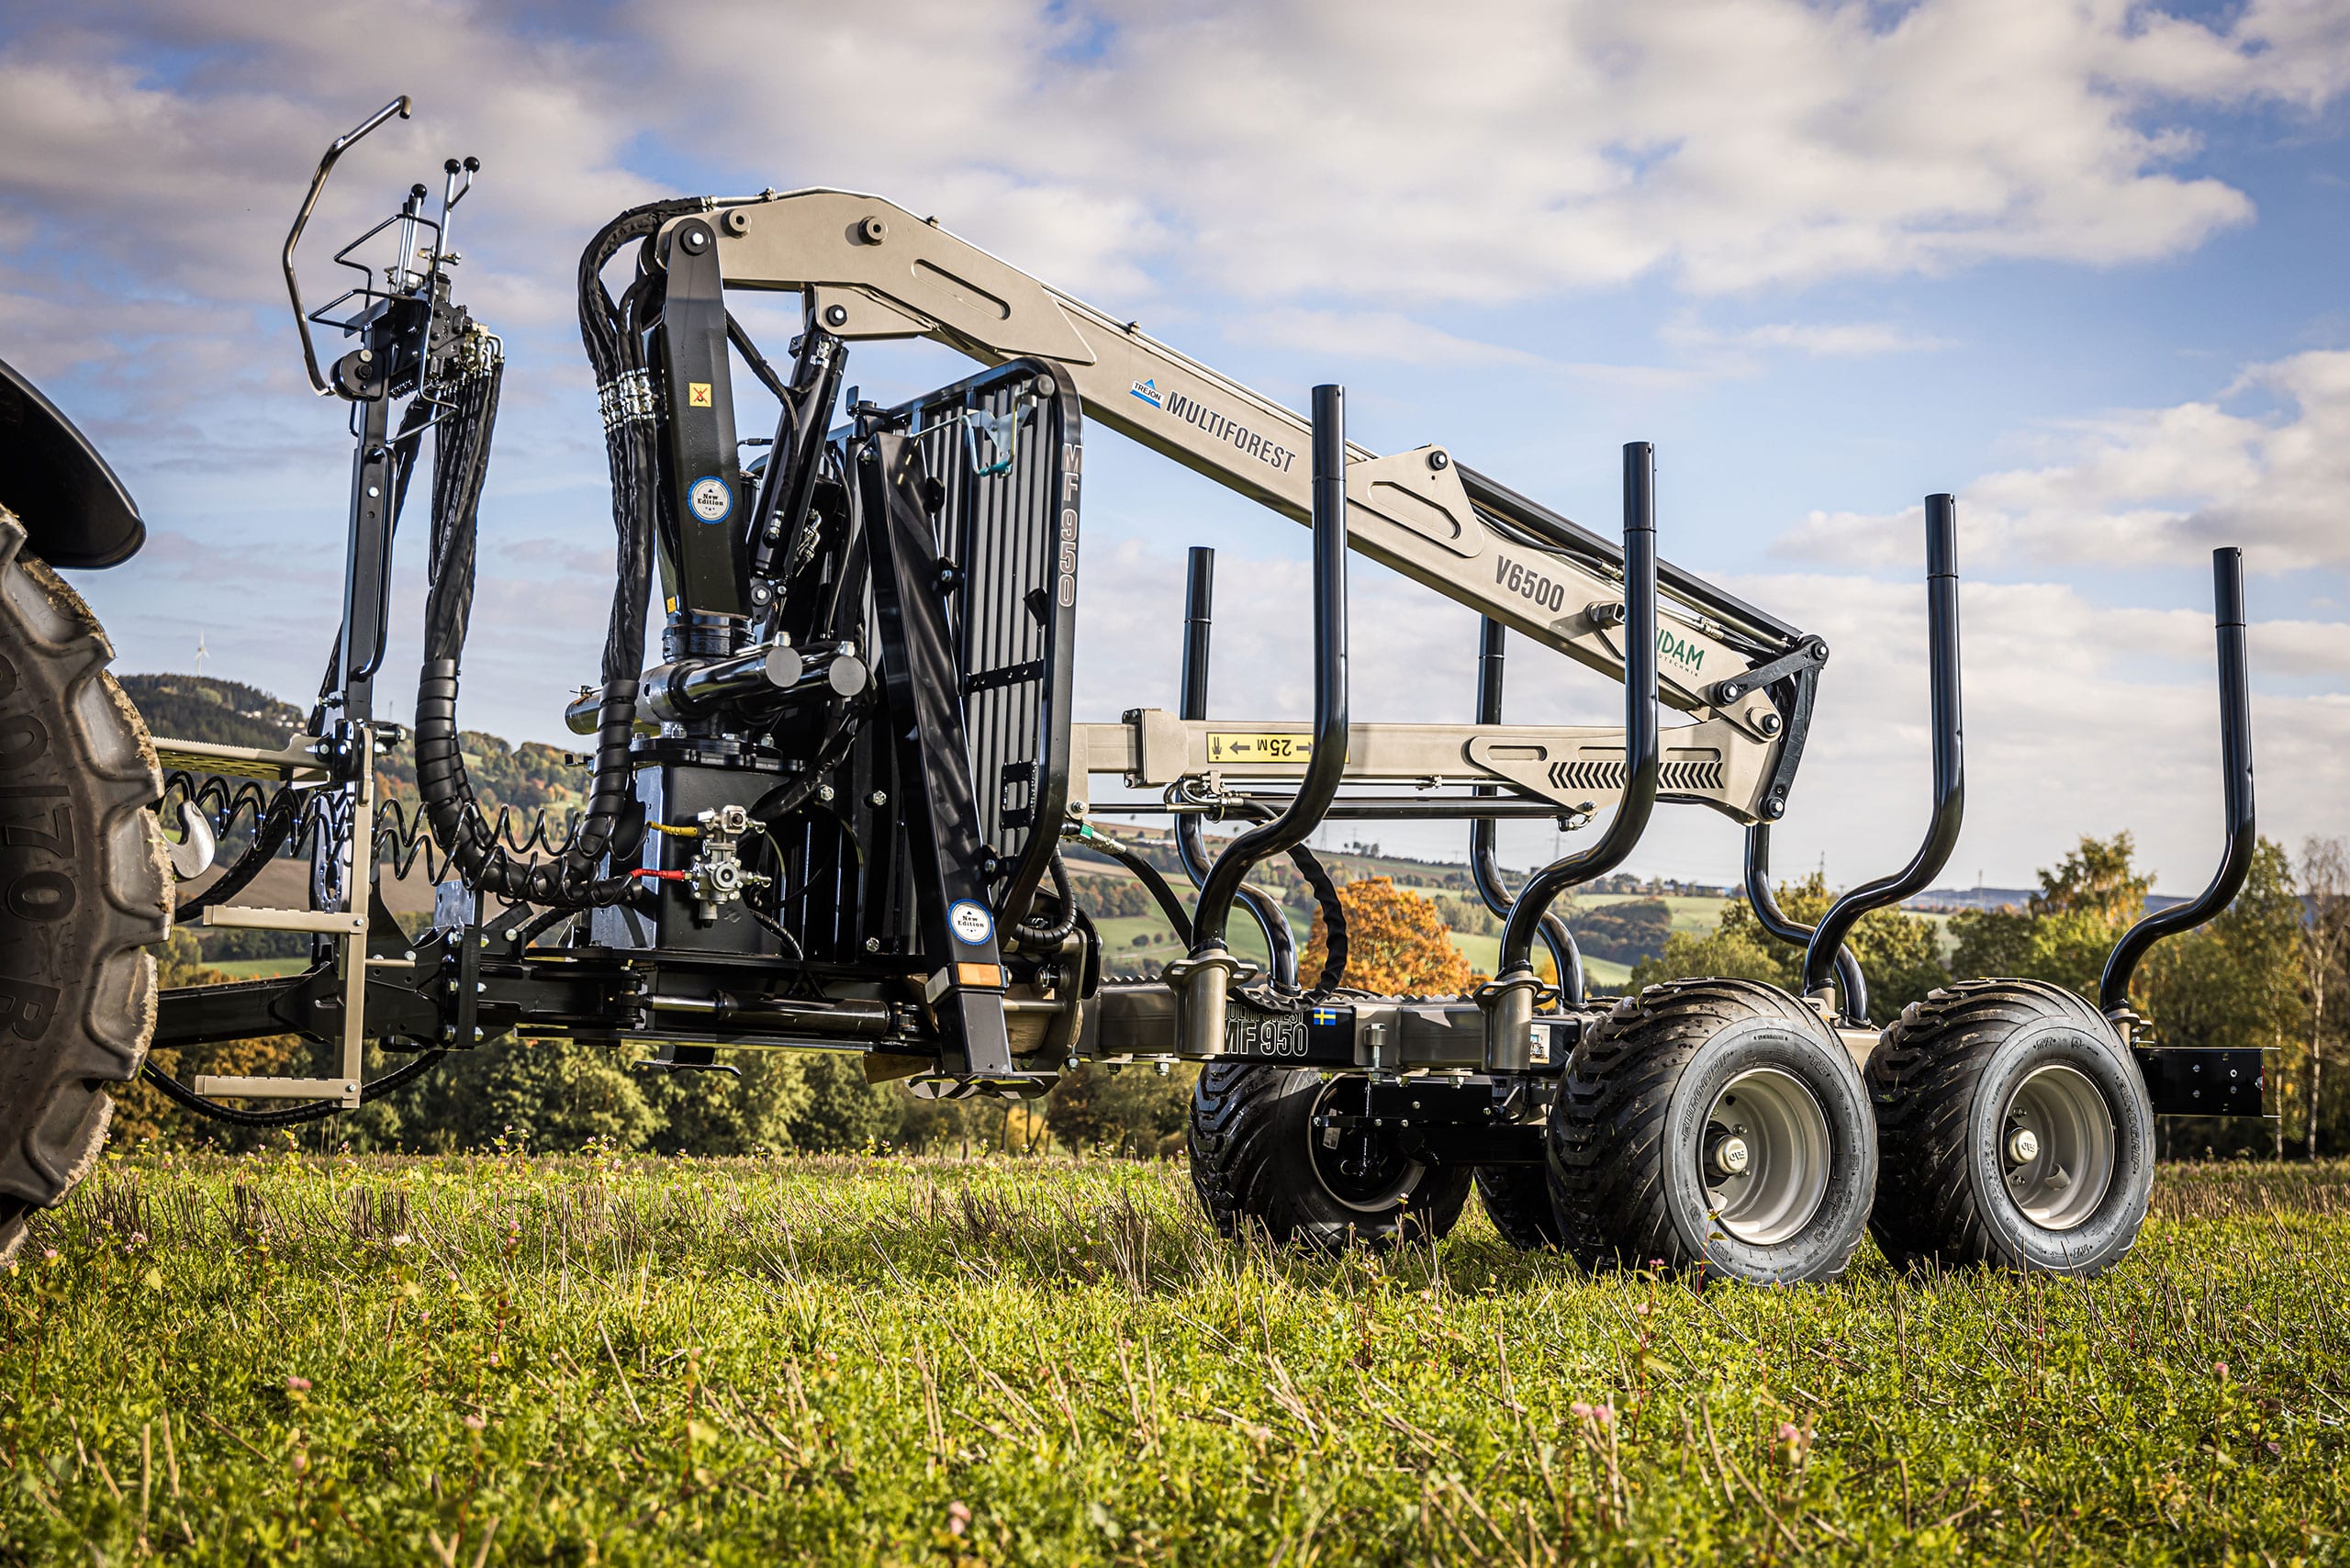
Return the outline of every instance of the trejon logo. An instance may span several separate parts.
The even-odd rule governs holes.
[[[1163,410],[1163,402],[1155,384],[1155,378],[1135,381],[1130,387],[1130,394],[1153,407]]]

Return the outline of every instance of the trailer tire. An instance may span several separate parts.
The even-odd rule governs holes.
[[[154,946],[169,933],[169,864],[151,805],[161,791],[156,756],[141,719],[106,668],[113,651],[81,597],[29,553],[23,526],[0,509],[0,1262],[15,1254],[32,1212],[60,1204],[96,1159],[113,1108],[105,1088],[137,1073],[153,1026],[156,1006]]]
[[[1520,1251],[1557,1251],[1565,1246],[1564,1233],[1551,1197],[1547,1171],[1538,1164],[1478,1167],[1475,1176],[1476,1193],[1489,1220],[1506,1243]]]
[[[1472,1179],[1468,1168],[1427,1165],[1390,1150],[1358,1177],[1344,1176],[1320,1149],[1312,1124],[1317,1106],[1354,1077],[1326,1078],[1315,1070],[1213,1061],[1203,1070],[1194,1090],[1188,1140],[1194,1189],[1219,1232],[1229,1240],[1259,1230],[1278,1245],[1300,1244],[1331,1253],[1355,1243],[1383,1249],[1400,1242],[1438,1240],[1449,1232],[1464,1206]]]
[[[1765,1284],[1831,1282],[1842,1274],[1865,1233],[1877,1170],[1876,1133],[1858,1070],[1835,1036],[1811,1008],[1772,986],[1740,979],[1667,981],[1623,1000],[1577,1045],[1552,1104],[1546,1142],[1550,1187],[1568,1248],[1588,1269],[1653,1264]]]
[[[1881,1249],[1897,1264],[1992,1265],[2022,1271],[2086,1277],[2103,1272],[2125,1257],[2137,1238],[2150,1199],[2155,1151],[2154,1114],[2143,1075],[2103,1016],[2071,991],[2034,980],[1962,981],[1910,1005],[1881,1038],[1866,1067],[1886,1177],[1870,1224]]]

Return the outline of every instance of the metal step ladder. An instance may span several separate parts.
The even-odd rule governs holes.
[[[373,846],[375,804],[375,741],[372,726],[356,725],[359,767],[342,852],[348,856],[343,911],[322,911],[213,905],[201,912],[205,927],[271,930],[329,935],[334,939],[336,972],[343,989],[341,1073],[320,1078],[197,1075],[190,1085],[196,1093],[213,1098],[330,1100],[348,1109],[362,1104],[369,902],[376,873]],[[312,752],[291,746],[275,750],[157,738],[154,744],[162,767],[251,778],[274,778],[285,784],[325,782],[331,775]]]

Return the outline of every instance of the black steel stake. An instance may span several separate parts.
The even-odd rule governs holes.
[[[1964,801],[1958,591],[1955,566],[1955,503],[1953,496],[1939,493],[1926,498],[1930,712],[1932,734],[1934,805],[1926,838],[1903,871],[1860,885],[1835,902],[1813,932],[1806,950],[1803,993],[1813,996],[1825,989],[1835,959],[1852,926],[1867,913],[1895,904],[1924,889],[1942,868],[1960,834]]]
[[[2195,900],[2146,915],[2125,933],[2109,957],[2100,982],[2100,1007],[2109,1017],[2128,1013],[2130,985],[2137,964],[2155,942],[2205,924],[2230,905],[2245,880],[2257,842],[2253,769],[2242,550],[2226,546],[2212,553],[2223,776],[2223,804],[2227,839],[2221,865],[2207,888]]]

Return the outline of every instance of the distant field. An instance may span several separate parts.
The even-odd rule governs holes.
[[[226,961],[207,966],[238,980],[276,977],[299,973],[309,967],[309,960],[304,958],[285,958]]]
[[[1897,1275],[1867,1249],[1841,1286],[1766,1291],[1623,1275],[1591,1280],[1557,1257],[1510,1252],[1474,1213],[1440,1246],[1328,1260],[1225,1244],[1200,1219],[1180,1164],[890,1158],[725,1161],[113,1157],[61,1212],[38,1216],[14,1274],[0,1279],[0,1561],[67,1563],[162,1558],[201,1562],[1112,1564],[2340,1561],[2349,1520],[2350,1168],[2165,1168],[2144,1241],[2119,1270],[2092,1282],[2026,1282],[1998,1274]]]
[[[1454,932],[1450,938],[1468,958],[1473,969],[1489,975],[1498,972],[1500,939],[1498,935],[1473,935]],[[1619,989],[1629,978],[1629,966],[1585,955],[1583,960],[1586,980],[1593,988]],[[1546,951],[1538,944],[1536,950],[1537,968],[1545,978],[1554,978]]]

